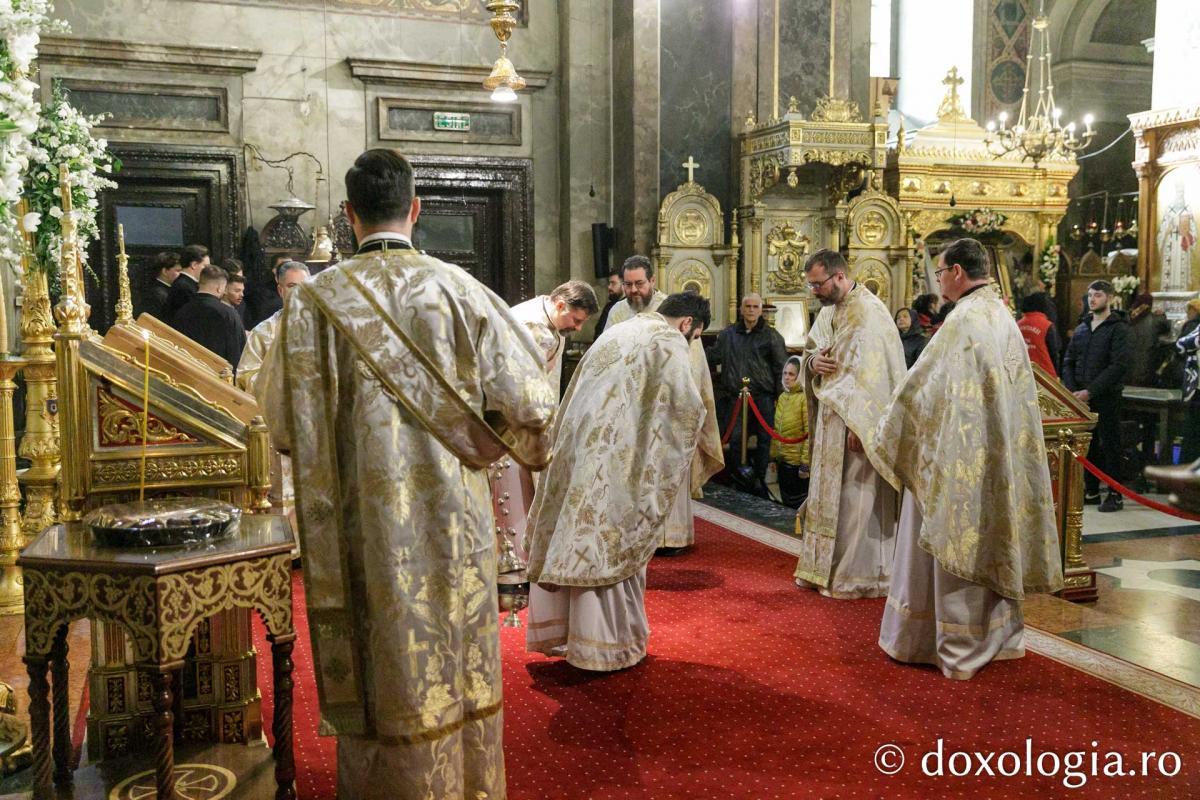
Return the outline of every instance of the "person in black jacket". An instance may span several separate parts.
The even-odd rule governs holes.
[[[763,316],[763,301],[757,293],[743,296],[738,320],[720,333],[714,346],[707,351],[710,366],[721,368],[714,380],[714,398],[721,430],[727,426],[742,386],[742,377],[748,377],[751,396],[767,424],[773,425],[776,394],[782,382],[783,369],[788,357],[786,346],[781,334],[768,324]],[[753,465],[756,487],[762,490],[770,457],[770,437],[758,424],[752,412],[747,408],[741,411],[749,414],[747,436],[756,436],[756,448],[748,455]],[[727,467],[735,476],[741,463],[741,422],[733,428]]]
[[[171,287],[181,272],[178,252],[164,251],[156,255],[152,267],[154,277],[141,293],[135,312],[135,317],[143,313],[148,313],[157,319],[162,319],[162,313]]]
[[[1063,360],[1062,381],[1075,396],[1089,404],[1090,409],[1099,416],[1088,453],[1089,459],[1116,480],[1121,480],[1119,423],[1122,392],[1130,363],[1129,325],[1124,314],[1111,308],[1111,302],[1115,293],[1113,285],[1107,281],[1097,280],[1088,286],[1088,302],[1090,313],[1076,328]],[[1100,503],[1099,481],[1089,473],[1085,473],[1085,503]],[[1120,510],[1123,506],[1122,497],[1111,490],[1098,510],[1108,512]]]
[[[180,263],[182,270],[170,289],[162,309],[161,321],[178,329],[173,320],[176,313],[191,300],[198,290],[198,281],[202,271],[210,265],[209,250],[201,245],[190,245],[182,249],[180,256]]]
[[[235,310],[221,299],[226,287],[227,274],[223,268],[209,265],[201,272],[198,290],[195,296],[177,312],[174,318],[174,327],[180,332],[229,362],[236,371],[246,340],[246,333],[240,317]]]

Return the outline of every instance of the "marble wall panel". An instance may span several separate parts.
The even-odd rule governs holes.
[[[57,0],[56,15],[70,23],[72,36],[108,40],[233,47],[262,51],[256,70],[243,76],[242,116],[235,135],[260,147],[268,158],[280,158],[296,151],[311,152],[325,168],[320,182],[313,162],[304,158],[293,160],[295,192],[319,208],[301,218],[306,227],[335,211],[344,194],[343,176],[355,158],[369,143],[376,121],[363,84],[352,76],[345,59],[352,57],[471,66],[490,65],[498,54],[498,44],[487,25],[345,12],[308,3],[224,3],[195,0]],[[534,158],[535,265],[538,288],[559,278],[559,95],[556,75],[559,64],[559,14],[556,0],[529,0],[529,25],[515,30],[508,53],[519,70],[555,72],[547,88],[520,96],[524,111],[523,142],[519,148],[464,145],[412,151],[456,155],[524,155]],[[247,162],[250,219],[259,227],[275,213],[266,207],[286,196],[287,173]],[[464,96],[486,100],[482,87],[477,95],[464,89]]]
[[[662,198],[687,180],[687,171],[681,166],[691,155],[700,165],[695,174],[695,179],[720,201],[723,211],[727,213],[733,201],[729,142],[731,123],[733,55],[731,5],[724,0],[661,0],[660,154],[659,193]]]
[[[782,2],[780,8],[780,110],[785,111],[789,97],[794,96],[798,99],[799,109],[806,117],[810,115],[818,98],[829,92],[830,26],[830,2],[826,0],[806,0],[806,2]]]

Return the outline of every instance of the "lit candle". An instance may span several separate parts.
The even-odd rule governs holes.
[[[141,331],[144,341],[144,373],[141,424],[141,452],[139,476],[139,502],[144,501],[146,466],[146,452],[148,433],[148,402],[150,379],[150,367],[149,363],[150,351],[150,333],[147,329]]]

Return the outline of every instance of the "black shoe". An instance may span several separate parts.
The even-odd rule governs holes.
[[[1098,509],[1101,512],[1115,512],[1123,509],[1123,499],[1118,493],[1110,493],[1105,499]]]
[[[1085,492],[1083,503],[1085,505],[1099,505],[1101,502],[1101,496],[1098,490],[1094,494]]]
[[[676,556],[685,552],[689,549],[687,546],[677,547],[668,547],[664,546],[656,549],[654,554],[657,556]]]

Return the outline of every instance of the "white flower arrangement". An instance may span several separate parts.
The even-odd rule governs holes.
[[[0,0],[0,260],[14,268],[18,265],[23,244],[20,235],[21,226],[14,212],[22,193],[22,178],[31,163],[31,140],[39,125],[40,107],[36,99],[38,87],[28,76],[42,33],[64,31],[66,27],[63,23],[51,21],[52,4],[47,0]]]
[[[1060,260],[1061,246],[1054,243],[1052,238],[1043,249],[1041,260],[1038,267],[1038,274],[1048,293],[1052,298],[1055,294],[1056,281]]]
[[[1128,297],[1140,286],[1140,278],[1133,275],[1122,275],[1113,278],[1112,283],[1117,294],[1123,297]]]
[[[88,243],[99,236],[96,217],[99,206],[98,194],[101,190],[116,187],[116,183],[106,176],[121,166],[107,151],[107,141],[92,137],[91,129],[101,118],[86,116],[72,106],[60,88],[56,86],[37,130],[31,141],[31,168],[25,179],[25,196],[31,212],[40,215],[34,238],[34,268],[48,272],[52,285],[56,282],[61,246],[61,221],[64,215],[59,184],[59,166],[66,164],[71,177],[72,215],[77,227],[80,259],[86,264]]]

